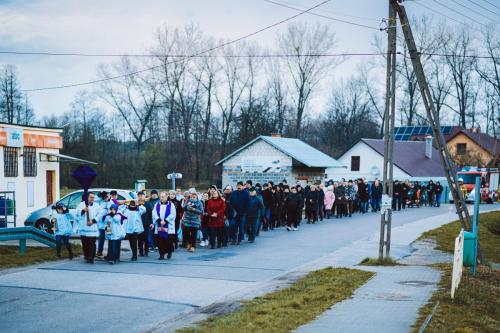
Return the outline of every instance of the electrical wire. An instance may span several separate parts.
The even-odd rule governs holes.
[[[494,4],[487,0],[482,0],[485,2],[498,9],[500,9],[500,7]]]
[[[500,16],[500,14],[497,13],[493,11],[488,8],[483,6],[472,0],[466,0],[485,10],[497,16]]]
[[[483,26],[483,24],[475,19],[471,17],[469,17],[450,7],[442,3],[437,1],[438,0],[431,0],[434,2],[452,11],[461,16],[466,17],[464,18],[469,19],[474,22],[480,25],[481,26]]]
[[[480,30],[466,23],[453,18],[449,16],[423,4],[422,2],[418,1],[411,1],[411,2],[431,11],[450,20],[463,25],[470,28],[477,29],[479,32]]]
[[[185,58],[180,58],[167,63],[168,64],[179,62],[185,59],[211,52],[218,49],[238,42],[253,36],[289,21],[321,6],[326,3],[332,0],[325,0],[320,3],[311,7],[306,10],[272,24],[253,32],[232,40],[225,42],[203,51],[196,53]],[[47,87],[34,88],[22,90],[25,92],[29,92],[51,90],[69,88],[82,86],[94,84],[131,76],[159,68],[164,66],[165,64],[158,65],[128,73],[110,77],[84,82],[69,84]]]
[[[465,5],[455,0],[454,3],[455,3],[460,6],[470,11],[487,19],[496,23],[496,20],[489,17],[476,10]],[[469,1],[471,0],[467,0]]]
[[[315,16],[320,17],[334,21],[343,23],[355,26],[366,28],[374,30],[382,30],[379,28],[375,27],[357,23],[350,21],[340,19],[325,15],[312,12],[311,13],[310,11],[306,13]],[[276,5],[286,8],[298,11],[302,11],[301,9],[293,6],[291,6],[281,3],[270,0],[263,0],[263,1]]]

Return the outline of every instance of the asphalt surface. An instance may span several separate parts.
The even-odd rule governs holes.
[[[371,213],[365,215],[357,214],[351,219],[331,219],[312,225],[302,224],[298,232],[288,232],[283,228],[268,232],[262,232],[254,244],[244,243],[239,246],[213,250],[199,247],[194,254],[179,248],[170,261],[157,261],[157,253],[136,262],[129,262],[130,252],[122,252],[122,262],[116,266],[100,261],[92,265],[84,263],[82,259],[44,264],[20,270],[0,271],[0,332],[138,332],[156,329],[162,331],[160,324],[191,312],[247,290],[251,290],[268,281],[273,281],[284,275],[301,267],[315,268],[314,263],[324,257],[322,265],[352,266],[365,256],[377,256],[376,245],[381,215]],[[447,205],[437,208],[416,208],[394,213],[393,222],[393,253],[397,256],[403,256],[411,251],[409,245],[421,232],[454,220],[454,207]],[[490,210],[495,206],[482,206]]]

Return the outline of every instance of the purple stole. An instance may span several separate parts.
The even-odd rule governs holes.
[[[158,216],[161,220],[165,220],[165,222],[167,218],[170,214],[171,208],[171,202],[169,201],[168,200],[166,204],[167,206],[165,210],[165,215],[163,218],[160,216],[161,210],[161,202],[157,203],[155,208]],[[169,234],[168,233],[168,225],[167,223],[167,227],[162,227],[159,221],[157,224],[158,236],[162,238],[168,238]]]

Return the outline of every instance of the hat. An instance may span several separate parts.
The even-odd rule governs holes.
[[[118,205],[116,204],[112,204],[109,209],[111,209],[118,210]]]
[[[197,194],[196,189],[195,188],[191,188],[188,190],[189,194]]]
[[[150,192],[151,195],[155,194],[158,195],[158,191],[155,189],[151,190],[151,194]]]

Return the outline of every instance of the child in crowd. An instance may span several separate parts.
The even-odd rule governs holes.
[[[71,244],[69,241],[69,239],[72,233],[71,215],[68,211],[66,206],[62,203],[57,203],[56,208],[56,213],[52,219],[54,226],[54,232],[56,239],[56,253],[58,258],[61,258],[61,247],[63,243],[68,251],[70,261],[73,257],[73,254]]]
[[[126,218],[124,224],[126,235],[126,239],[128,239],[132,253],[131,261],[137,261],[138,243],[138,238],[139,234],[143,233],[144,229],[141,216],[146,213],[146,208],[142,205],[138,206],[134,200],[131,200],[128,206],[124,209],[122,213]]]
[[[109,264],[117,264],[119,260],[120,254],[121,245],[121,241],[125,235],[125,231],[122,225],[122,216],[118,212],[118,204],[112,204],[109,209],[109,213],[103,217],[104,221],[106,225],[105,232],[105,236],[108,241],[108,254],[106,258]]]

